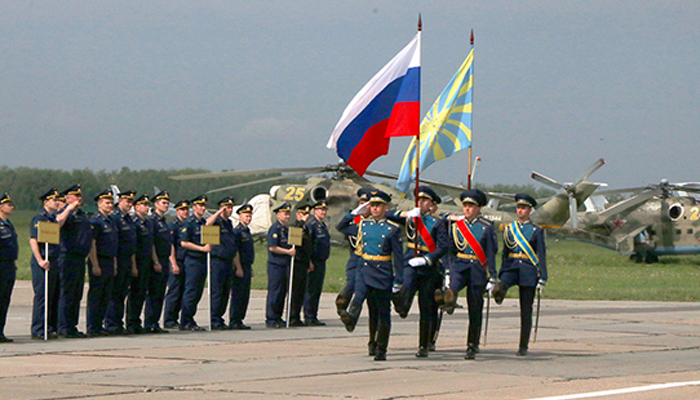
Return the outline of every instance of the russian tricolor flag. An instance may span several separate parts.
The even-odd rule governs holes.
[[[390,136],[417,136],[419,132],[420,118],[420,50],[421,32],[419,31],[412,41],[370,80],[357,94],[345,109],[328,142],[327,147],[336,150],[339,156],[360,175],[364,174],[370,164],[380,156],[388,154]]]

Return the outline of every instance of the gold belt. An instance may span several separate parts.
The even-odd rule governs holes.
[[[510,258],[516,258],[525,259],[529,259],[529,257],[524,253],[511,253],[507,256]]]
[[[418,250],[429,253],[431,251],[425,246],[419,245],[416,247],[416,244],[412,242],[408,242],[410,243],[407,243],[407,247],[410,248],[414,249],[417,248]]]
[[[375,261],[391,261],[393,256],[389,255],[374,255],[362,254],[362,258],[366,260]]]
[[[476,255],[460,253],[457,253],[457,257],[462,259],[473,260],[479,260],[479,259]]]

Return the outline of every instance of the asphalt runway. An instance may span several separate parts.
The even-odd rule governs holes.
[[[246,322],[254,328],[248,331],[186,332],[173,331],[169,334],[85,339],[29,340],[32,290],[28,281],[20,281],[16,284],[5,334],[16,342],[0,345],[0,398],[4,400],[27,399],[103,399],[107,400],[160,399],[422,399],[544,399],[553,400],[584,399],[647,400],[656,399],[693,400],[700,399],[700,303],[554,301],[543,298],[538,335],[527,357],[516,357],[519,324],[517,299],[506,299],[501,307],[492,302],[487,341],[474,361],[464,360],[467,312],[462,308],[444,319],[436,351],[426,359],[417,359],[417,304],[405,320],[394,315],[387,362],[376,362],[367,355],[367,329],[366,312],[354,333],[347,333],[335,313],[334,294],[324,293],[319,316],[328,326],[284,329],[266,329],[264,323],[265,292],[255,290]],[[208,323],[206,292],[197,315],[200,326]],[[80,322],[84,329],[84,307]]]

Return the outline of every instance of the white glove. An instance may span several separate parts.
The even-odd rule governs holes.
[[[544,288],[546,284],[546,281],[542,279],[539,279],[538,284],[537,282],[536,290],[542,293]]]
[[[427,261],[425,257],[415,257],[411,259],[408,262],[409,265],[414,268],[422,266],[427,265]]]
[[[356,216],[359,215],[363,214],[365,210],[369,207],[369,203],[368,202],[360,205],[351,211],[351,214]]]
[[[415,208],[407,212],[407,218],[415,218],[420,216],[421,215],[421,211],[420,208]]]
[[[495,282],[489,281],[486,286],[485,290],[490,294],[492,294],[492,292],[495,286]]]
[[[392,293],[396,293],[400,291],[402,287],[402,285],[398,283],[394,283],[392,287]]]

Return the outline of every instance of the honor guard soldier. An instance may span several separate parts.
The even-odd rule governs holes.
[[[321,200],[316,203],[313,208],[313,214],[309,218],[306,225],[309,231],[310,245],[309,249],[310,261],[306,294],[304,300],[304,310],[305,322],[311,326],[325,326],[326,324],[318,320],[318,311],[320,299],[322,293],[326,270],[326,262],[330,255],[330,234],[327,226],[324,221],[327,214],[328,209],[326,200]]]
[[[103,323],[113,287],[118,250],[119,238],[116,222],[110,216],[114,208],[113,195],[109,189],[98,194],[94,199],[99,210],[89,219],[92,226],[92,245],[88,259],[88,265],[89,287],[87,301],[87,336],[92,337],[107,336],[111,333],[104,328]]]
[[[310,264],[310,254],[311,250],[310,235],[309,227],[306,224],[309,219],[312,206],[308,204],[298,204],[296,208],[296,220],[292,226],[302,229],[302,246],[295,246],[294,269],[292,279],[292,291],[290,297],[290,313],[289,317],[290,321],[289,325],[293,327],[308,326],[308,323],[302,321],[300,317],[302,306],[303,308],[307,287],[307,283]]]
[[[290,204],[285,202],[272,211],[276,213],[277,220],[270,228],[267,235],[268,251],[267,274],[268,272],[268,289],[266,303],[266,326],[269,328],[281,328],[285,327],[285,322],[282,318],[284,304],[284,300],[287,289],[287,277],[291,259],[295,254],[296,250],[288,242],[289,229],[287,225],[289,223],[291,206]]]
[[[359,222],[364,217],[369,217],[368,196],[370,189],[364,188],[359,188],[357,194],[359,201],[359,205],[356,209],[349,211],[341,220],[336,227],[337,230],[345,235],[349,245],[350,255],[346,267],[346,285],[339,293],[336,298],[335,302],[337,310],[339,316],[346,312],[354,292],[355,282],[355,277],[358,265],[361,259],[356,252],[357,248],[357,238]]]
[[[495,231],[491,222],[480,216],[480,209],[487,204],[487,197],[483,192],[477,189],[463,191],[460,197],[464,216],[452,224],[449,234],[450,242],[450,253],[453,257],[450,268],[449,287],[445,296],[449,314],[454,309],[457,295],[463,288],[467,287],[467,298],[469,318],[467,341],[466,359],[474,359],[479,347],[483,307],[483,295],[487,282],[494,283],[496,279],[495,256],[497,248]]]
[[[13,225],[8,219],[14,210],[14,205],[9,195],[5,192],[0,198],[0,344],[14,341],[8,338],[4,334],[4,329],[9,308],[12,293],[16,277],[16,260],[18,256],[18,246],[17,235]]]
[[[60,242],[58,262],[60,287],[58,317],[58,336],[66,338],[85,338],[88,337],[77,329],[79,319],[80,301],[82,297],[85,277],[86,258],[92,248],[92,226],[86,215],[82,210],[83,201],[81,187],[79,183],[63,191],[66,201],[66,206],[58,212],[56,219],[60,227]]]
[[[137,198],[134,202],[134,212],[133,219],[134,225],[137,235],[137,243],[135,256],[137,268],[137,275],[130,278],[129,291],[126,308],[126,321],[128,334],[139,334],[147,332],[142,324],[141,315],[145,300],[152,269],[152,265],[157,261],[153,248],[154,235],[153,234],[153,221],[149,218],[148,213],[150,209],[150,197],[144,194]]]
[[[546,264],[545,234],[542,228],[530,221],[530,214],[537,203],[533,197],[524,193],[515,194],[518,219],[505,227],[503,237],[504,243],[502,264],[499,273],[499,282],[495,284],[492,293],[497,304],[501,304],[509,287],[515,285],[519,286],[521,329],[518,356],[526,356],[527,354],[532,322],[533,303],[536,292],[542,290],[548,278]]]
[[[403,286],[400,291],[399,302],[400,306],[397,311],[403,319],[410,309],[414,293],[418,292],[420,314],[419,333],[419,349],[415,357],[428,357],[429,343],[437,326],[438,316],[438,308],[434,296],[436,290],[442,286],[442,267],[439,260],[448,251],[448,240],[445,219],[429,211],[431,207],[440,203],[440,198],[431,188],[421,185],[418,189],[418,207],[406,213],[406,218],[401,218],[400,213],[395,212],[393,217],[405,221],[407,241],[407,249],[404,256],[405,262],[403,273]]]
[[[181,229],[179,238],[180,244],[185,250],[185,277],[181,316],[179,330],[204,331],[205,329],[197,325],[194,319],[198,304],[202,296],[207,275],[207,253],[211,251],[211,245],[201,243],[201,227],[207,223],[203,216],[206,211],[207,197],[202,195],[192,200],[192,214]]]
[[[147,294],[144,315],[144,327],[147,332],[154,333],[169,333],[160,327],[159,323],[163,308],[165,292],[170,268],[170,261],[173,245],[172,233],[165,220],[165,215],[169,209],[170,201],[168,191],[162,191],[154,196],[154,211],[150,217],[152,226],[154,258],[152,268],[148,277]]]
[[[122,335],[127,333],[124,326],[125,308],[125,302],[129,289],[130,277],[136,277],[138,273],[135,254],[137,249],[137,235],[133,220],[130,212],[133,206],[136,192],[132,191],[123,191],[118,194],[119,199],[117,206],[110,216],[117,226],[119,234],[119,247],[117,261],[117,268],[113,286],[112,295],[109,302],[105,319],[105,327],[111,334]]]
[[[173,244],[170,259],[170,273],[168,277],[164,314],[164,327],[168,329],[173,329],[178,328],[179,315],[181,310],[182,296],[184,292],[185,270],[184,266],[185,250],[180,244],[180,233],[189,215],[190,204],[189,200],[181,200],[175,204],[175,208],[177,217],[169,226],[171,232]]]
[[[249,302],[251,289],[252,267],[255,257],[255,252],[253,238],[250,231],[249,226],[252,220],[253,207],[249,204],[244,204],[237,209],[237,213],[239,218],[239,223],[234,230],[238,250],[234,259],[235,272],[232,279],[230,309],[229,314],[230,321],[229,328],[237,330],[246,330],[251,328],[242,322],[245,318]]]
[[[45,307],[48,307],[48,339],[57,338],[57,320],[59,293],[59,277],[57,263],[59,244],[48,244],[48,258],[45,253],[46,246],[38,241],[38,222],[56,223],[55,213],[59,207],[56,199],[59,195],[57,189],[51,188],[38,198],[43,201],[43,207],[33,218],[30,225],[30,246],[32,253],[30,264],[34,292],[31,331],[31,338],[37,340],[44,340]],[[44,299],[45,293],[46,272],[48,275],[48,299]]]
[[[234,198],[229,195],[218,202],[219,210],[214,214],[207,218],[206,225],[214,225],[219,227],[220,239],[220,245],[211,245],[211,282],[209,282],[211,289],[211,330],[227,330],[229,325],[226,325],[223,317],[226,311],[231,290],[231,284],[233,272],[233,260],[237,249],[236,238],[233,232],[233,227],[230,218],[233,212]]]
[[[387,220],[385,216],[390,198],[388,194],[378,190],[373,190],[368,194],[370,207],[370,217],[360,220],[358,228],[357,241],[358,253],[362,259],[358,269],[356,287],[363,285],[366,289],[366,297],[371,319],[376,315],[377,325],[376,346],[373,352],[372,345],[373,337],[370,337],[370,354],[375,354],[374,361],[385,361],[391,327],[391,307],[392,287],[395,283],[394,271],[400,273],[403,262],[400,227],[396,223]],[[362,309],[363,298],[356,293],[349,308],[347,315],[343,316],[342,320],[348,331],[353,331]]]

